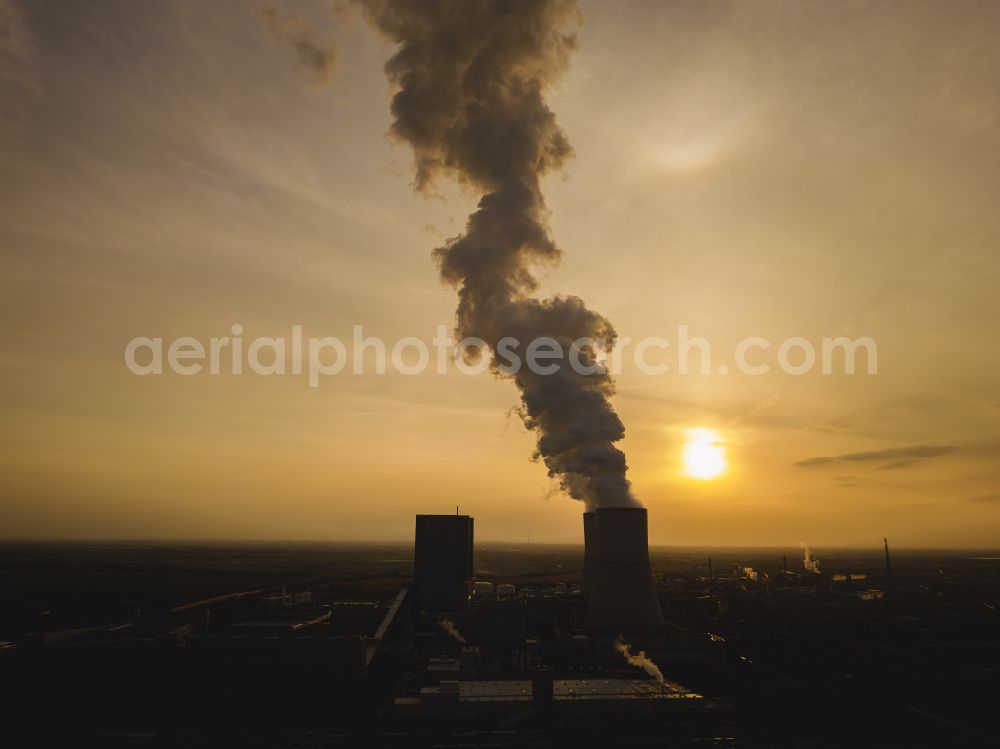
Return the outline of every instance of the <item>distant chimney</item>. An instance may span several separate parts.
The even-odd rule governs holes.
[[[887,579],[891,579],[892,574],[890,556],[887,538],[884,538],[885,571],[886,577]]]
[[[648,530],[647,511],[643,508],[599,508],[595,514],[597,557],[585,628],[589,631],[626,634],[655,631],[663,627],[664,621],[658,598],[653,584],[648,552]]]
[[[552,671],[544,668],[540,668],[532,671],[532,703],[536,713],[545,714],[551,710],[554,699],[554,680]]]
[[[597,561],[596,538],[596,518],[594,512],[583,512],[584,540],[584,550],[582,592],[588,601],[593,585]]]

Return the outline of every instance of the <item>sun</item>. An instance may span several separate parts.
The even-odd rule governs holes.
[[[683,453],[683,459],[685,474],[693,479],[707,480],[716,478],[726,471],[727,465],[722,439],[716,432],[707,429],[700,428],[688,430],[688,437]]]

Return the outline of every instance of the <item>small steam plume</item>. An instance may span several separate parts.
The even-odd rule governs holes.
[[[438,624],[442,630],[449,636],[460,643],[466,644],[466,640],[458,631],[451,620],[444,618],[439,620],[438,619]]]
[[[540,181],[571,155],[571,147],[542,94],[567,69],[580,16],[573,0],[358,0],[368,23],[399,47],[384,69],[397,90],[392,98],[392,135],[411,145],[415,159],[415,189],[428,192],[437,176],[451,177],[481,196],[476,210],[469,218],[464,232],[433,251],[443,280],[458,289],[457,338],[479,338],[488,346],[492,372],[514,380],[522,395],[519,413],[526,427],[538,433],[535,458],[543,460],[550,474],[571,497],[584,501],[589,507],[639,506],[631,492],[624,453],[614,445],[624,437],[624,426],[607,399],[614,393],[614,382],[600,362],[617,338],[611,323],[574,295],[537,299],[534,266],[557,263],[561,253],[550,234]],[[528,343],[546,336],[560,343],[563,355],[550,361],[560,366],[554,374],[539,374],[522,365],[515,373],[497,353],[497,345],[507,336],[520,342],[509,349],[523,360]],[[578,359],[590,373],[582,375],[569,365]]]
[[[820,574],[821,573],[819,560],[814,556],[811,550],[804,542],[801,546],[803,550],[803,564],[805,569],[816,574]]]
[[[614,644],[615,650],[622,654],[625,659],[630,665],[641,668],[661,685],[665,682],[664,676],[659,668],[653,661],[649,659],[644,651],[640,650],[638,654],[632,654],[630,650],[630,646],[619,639]]]
[[[870,589],[858,592],[858,597],[863,601],[868,601],[881,599],[885,596],[883,590],[873,589]]]

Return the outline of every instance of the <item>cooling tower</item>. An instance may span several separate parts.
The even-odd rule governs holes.
[[[595,512],[593,538],[596,542],[596,561],[585,626],[588,631],[620,634],[650,632],[662,629],[664,621],[652,579],[648,553],[647,511],[643,508],[600,508]]]
[[[584,596],[588,601],[592,589],[597,557],[595,533],[596,529],[594,512],[583,512],[584,550],[582,592]]]

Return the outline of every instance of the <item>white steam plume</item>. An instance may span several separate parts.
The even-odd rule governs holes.
[[[580,16],[573,0],[358,0],[368,23],[399,47],[384,69],[396,90],[392,100],[392,135],[410,144],[415,155],[415,189],[427,192],[438,175],[452,177],[480,196],[477,210],[469,216],[465,231],[434,250],[442,279],[458,289],[457,338],[479,338],[489,347],[492,372],[515,382],[521,393],[520,417],[537,435],[536,456],[571,497],[584,501],[589,508],[639,505],[631,493],[624,453],[616,445],[624,436],[624,426],[609,402],[615,385],[604,367],[594,366],[615,343],[616,333],[610,322],[573,295],[536,299],[535,265],[557,263],[561,253],[549,232],[547,208],[541,190],[541,177],[559,168],[571,154],[570,144],[544,99],[545,90],[567,69]],[[545,362],[559,365],[556,373],[542,374],[522,365],[516,372],[504,366],[510,357],[497,355],[498,343],[508,336],[520,342],[509,349],[524,363],[528,343],[547,336],[560,343],[563,353]],[[578,359],[585,365],[581,374],[570,365]]]
[[[801,546],[803,550],[803,564],[805,569],[816,574],[820,574],[821,572],[819,560],[814,556],[811,550],[804,542]]]
[[[444,618],[439,620],[438,619],[438,624],[443,631],[452,638],[462,644],[466,644],[466,640],[458,631],[451,620]]]
[[[664,676],[658,666],[646,655],[645,651],[640,650],[638,654],[632,654],[630,650],[630,646],[619,639],[615,642],[614,646],[615,650],[622,654],[626,661],[631,665],[641,668],[661,685],[665,682]]]

